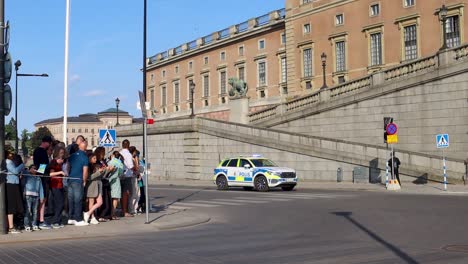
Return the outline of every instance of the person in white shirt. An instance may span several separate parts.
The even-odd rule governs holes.
[[[133,169],[134,166],[132,154],[129,151],[130,144],[129,140],[125,139],[122,143],[122,149],[120,153],[124,159],[125,170],[124,171],[124,176],[121,182],[122,192],[122,197],[121,201],[122,209],[122,213],[124,217],[134,216],[128,212],[133,212],[134,209],[132,203],[129,203],[129,199],[133,196],[132,190],[134,189],[133,184],[133,180],[134,176]]]

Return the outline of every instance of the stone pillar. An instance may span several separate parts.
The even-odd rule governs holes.
[[[202,38],[198,38],[196,41],[197,47],[199,47],[203,45],[204,43],[203,44],[203,39]]]
[[[249,98],[247,97],[239,97],[235,98],[230,98],[229,102],[230,108],[229,121],[231,122],[244,124],[248,124],[249,122],[249,116],[248,118],[249,110]]]
[[[253,18],[249,20],[248,23],[249,27],[247,28],[251,29],[255,27],[257,27],[257,19],[255,18]]]
[[[233,35],[238,33],[238,30],[237,25],[233,25],[235,26],[231,26],[229,32],[230,30],[230,35]]]

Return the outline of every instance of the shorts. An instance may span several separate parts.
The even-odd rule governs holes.
[[[50,186],[50,178],[46,177],[41,177],[42,185],[44,194],[44,198],[47,199],[49,198]]]
[[[122,180],[121,181],[121,188],[123,193],[127,192],[132,193],[133,191],[133,186],[132,181],[133,177],[127,177]]]
[[[20,190],[20,185],[18,184],[11,184],[7,183],[6,186],[6,194],[7,204],[6,202],[7,210],[7,214],[22,214],[24,211],[22,196]]]

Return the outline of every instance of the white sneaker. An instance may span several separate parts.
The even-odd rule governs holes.
[[[87,226],[90,224],[84,221],[78,221],[80,222],[76,222],[75,225],[76,226]]]
[[[89,222],[90,215],[86,212],[84,212],[83,215],[84,222],[87,223]]]
[[[68,220],[67,224],[70,225],[75,225],[76,224],[76,220]]]
[[[99,224],[99,222],[96,218],[92,218],[90,222],[91,224],[95,225]]]

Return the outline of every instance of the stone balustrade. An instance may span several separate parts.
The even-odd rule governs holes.
[[[455,60],[459,60],[464,59],[467,57],[468,57],[468,45],[465,45],[454,49],[455,55]]]
[[[284,103],[286,104],[286,111],[292,111],[299,108],[306,107],[307,107],[318,102],[319,102],[319,93],[315,93]]]
[[[268,119],[275,116],[277,112],[276,110],[276,106],[275,106],[273,107],[272,107],[260,110],[253,113],[249,114],[249,121],[250,123],[266,119]]]
[[[331,88],[330,89],[330,96],[331,98],[343,95],[345,96],[360,89],[369,87],[372,83],[372,77],[370,76],[366,76],[366,77],[350,81]]]
[[[285,9],[280,9],[258,17],[249,20],[232,26],[205,36],[187,43],[185,43],[176,48],[172,48],[167,51],[162,52],[150,57],[148,61],[148,65],[152,65],[170,58],[179,56],[187,52],[192,51],[205,46],[214,44],[219,41],[226,40],[235,35],[247,33],[258,28],[284,21],[285,17]],[[185,49],[179,47],[181,47],[188,47]]]
[[[435,69],[438,65],[438,55],[427,57],[422,59],[411,62],[404,64],[398,66],[384,71],[385,73],[385,80],[388,81],[393,80],[397,78],[401,78],[410,75],[412,75],[424,72],[430,69]]]

